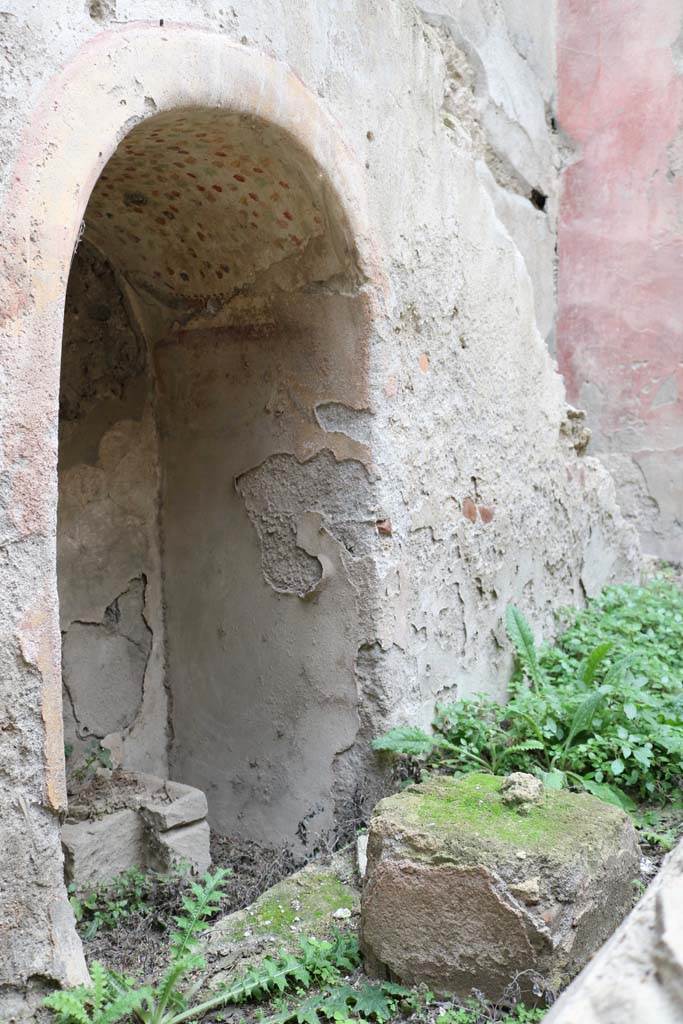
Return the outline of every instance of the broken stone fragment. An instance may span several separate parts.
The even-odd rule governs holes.
[[[537,877],[533,877],[516,884],[510,886],[511,893],[517,898],[529,905],[537,904],[540,900],[540,879]]]
[[[145,822],[154,829],[162,831],[196,822],[206,818],[208,810],[206,797],[203,791],[177,782],[165,781],[162,787],[141,800],[140,812]]]
[[[200,874],[204,873],[211,865],[210,848],[210,830],[207,821],[200,821],[193,824],[174,828],[167,831],[148,834],[148,865],[158,871],[164,872],[186,863],[195,871]]]
[[[380,976],[392,975],[409,984],[423,983],[438,994],[468,997],[476,987],[495,1003],[516,977],[526,997],[533,998],[534,985],[555,992],[568,982],[621,921],[632,903],[632,881],[638,876],[639,850],[634,828],[625,813],[586,794],[547,790],[540,801],[531,803],[527,814],[519,814],[516,803],[507,803],[504,792],[516,792],[516,779],[504,789],[505,780],[493,776],[474,774],[458,779],[437,777],[378,803],[369,827],[368,864],[362,895],[361,936],[367,970]]]
[[[525,814],[529,812],[530,808],[543,799],[544,787],[542,781],[530,774],[522,772],[512,772],[504,778],[501,786],[502,802],[508,806],[514,807],[521,813]]]

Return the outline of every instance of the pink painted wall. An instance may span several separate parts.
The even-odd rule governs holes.
[[[559,230],[558,361],[566,380],[570,401],[587,410],[594,440],[591,450],[606,462],[615,478],[622,507],[639,529],[645,551],[676,561],[683,561],[683,5],[680,0],[559,0],[558,49],[558,122],[575,152],[563,175]]]

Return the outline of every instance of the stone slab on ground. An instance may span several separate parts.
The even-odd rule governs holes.
[[[65,872],[68,881],[76,883],[79,888],[97,885],[105,877],[110,878],[125,871],[146,864],[146,850],[144,826],[137,812],[131,809],[122,809],[97,819],[63,824],[61,835],[65,859]]]
[[[555,993],[573,977],[618,925],[632,905],[632,881],[638,876],[639,850],[633,825],[624,813],[590,796],[546,789],[540,801],[521,811],[504,803],[501,792],[503,780],[494,776],[474,774],[459,779],[436,778],[379,802],[370,823],[367,872],[363,887],[361,936],[368,970],[380,975],[389,973],[408,983],[423,983],[439,994],[469,995],[474,987],[495,1002],[514,978],[527,971],[518,981],[527,995],[536,984]]]
[[[625,921],[563,994],[544,1019],[544,1024],[623,1024],[626,1020],[640,1024],[679,1024],[683,1019],[683,841],[666,858],[659,873]]]
[[[312,862],[264,892],[249,907],[222,918],[207,933],[205,947],[208,958],[213,965],[213,984],[221,981],[223,972],[248,965],[252,960],[268,955],[277,955],[281,949],[298,950],[301,936],[329,937],[335,929],[342,930],[356,926],[360,909],[360,887],[355,862],[355,847],[351,846],[335,854],[328,862]],[[349,915],[337,915],[338,911],[350,911]]]

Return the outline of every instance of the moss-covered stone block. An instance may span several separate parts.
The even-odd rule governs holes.
[[[327,863],[312,863],[267,890],[250,906],[223,918],[210,929],[206,942],[206,952],[219,971],[226,971],[239,963],[242,967],[254,958],[277,954],[281,949],[298,950],[301,936],[329,937],[335,928],[355,927],[360,909],[360,896],[353,849],[349,848],[337,854]]]
[[[437,992],[466,996],[476,987],[495,1001],[511,981],[521,975],[521,988],[529,993],[535,985],[554,991],[571,979],[631,908],[633,879],[638,875],[639,850],[633,825],[624,813],[588,795],[546,789],[541,797],[525,808],[504,802],[503,778],[474,773],[459,779],[437,777],[378,803],[369,829],[368,866],[362,896],[362,941],[368,965],[377,973],[390,973],[410,983],[424,982]]]

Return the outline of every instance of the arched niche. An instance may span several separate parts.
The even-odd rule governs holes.
[[[218,110],[254,119],[286,134],[297,151],[305,154],[343,214],[343,237],[351,240],[365,309],[362,319],[372,362],[371,327],[381,315],[385,287],[365,215],[359,166],[315,97],[281,64],[209,32],[178,25],[136,24],[100,34],[80,49],[64,70],[48,82],[26,127],[11,174],[11,186],[1,214],[4,245],[0,274],[4,298],[0,337],[3,372],[0,436],[7,471],[3,480],[4,533],[9,555],[4,568],[7,639],[0,652],[4,677],[13,695],[13,734],[18,738],[5,762],[7,799],[2,798],[1,811],[6,836],[11,837],[11,875],[22,879],[22,911],[13,914],[12,975],[0,981],[20,988],[34,976],[71,984],[83,978],[85,969],[63,885],[58,823],[66,800],[62,715],[61,643],[57,581],[57,534],[59,390],[65,302],[69,273],[89,201],[102,171],[123,139],[148,119],[179,110]],[[334,445],[346,445],[350,432],[343,422],[344,408],[331,396],[308,419],[310,430],[325,429],[329,442],[322,457],[344,466],[347,454]],[[136,319],[136,283],[108,261],[130,316]],[[247,507],[258,503],[258,474],[242,486],[244,514],[258,545],[258,531]],[[302,551],[327,542],[314,516],[302,523]],[[309,440],[289,454],[304,466],[319,450]],[[334,551],[311,555],[331,575]],[[263,547],[259,546],[259,571],[266,587]],[[86,239],[76,253],[77,262],[91,245]],[[303,598],[284,595],[283,600],[303,605]]]
[[[67,750],[74,761],[94,739],[110,749],[117,764],[190,783],[206,791],[213,827],[275,844],[286,839],[305,846],[331,825],[339,789],[334,757],[353,745],[359,725],[354,661],[364,633],[377,516],[372,485],[368,407],[369,309],[354,241],[341,205],[323,172],[290,133],[263,118],[215,107],[182,107],[147,118],[124,137],[104,168],[89,199],[67,290],[60,394],[59,511],[57,554]]]

